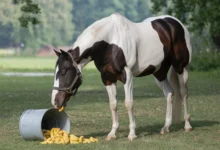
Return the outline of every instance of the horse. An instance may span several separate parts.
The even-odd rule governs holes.
[[[166,112],[165,123],[160,132],[162,134],[169,132],[169,128],[172,123],[181,123],[181,115],[182,103],[184,107],[185,132],[189,132],[192,128],[190,124],[190,117],[188,109],[188,91],[187,87],[188,75],[188,67],[191,61],[191,55],[192,51],[189,32],[185,26],[180,21],[174,17],[166,15],[148,18],[141,22],[136,23],[129,20],[125,17],[117,13],[111,15],[95,22],[83,31],[81,35],[77,38],[72,47],[67,51],[61,50],[54,50],[58,58],[55,71],[51,102],[54,107],[58,109],[66,105],[71,96],[76,94],[77,90],[82,83],[82,70],[89,62],[93,61],[101,76],[102,81],[107,91],[109,99],[110,109],[112,116],[112,127],[105,140],[115,139],[117,130],[119,125],[117,111],[117,99],[116,84],[118,80],[124,84],[125,100],[125,106],[128,112],[129,120],[129,130],[128,139],[131,141],[137,137],[135,131],[136,126],[133,114],[133,77],[140,77],[150,75],[154,75],[156,83],[163,92],[166,100]]]

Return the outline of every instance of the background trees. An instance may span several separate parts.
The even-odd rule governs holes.
[[[18,22],[18,19],[17,19],[20,13],[19,8],[14,6],[10,0],[1,0],[0,3],[0,46],[2,47],[6,47],[15,43],[15,39],[12,38],[13,34],[15,33],[14,31],[16,30],[16,26],[20,25],[16,23]]]
[[[115,12],[117,12],[127,17],[133,21],[140,21],[150,16],[151,16],[151,11],[149,5],[149,1],[143,0],[122,0],[124,1],[116,0],[109,1],[97,0],[71,0],[72,4],[73,4],[72,17],[73,25],[74,23],[75,27],[74,41],[77,37],[84,29],[95,21],[104,17],[106,17],[110,15]]]
[[[26,24],[27,28],[20,25],[19,18],[24,14],[28,12],[21,12],[20,9],[24,4],[22,2],[20,5],[14,4],[12,0],[1,0],[0,3],[0,47],[16,47],[24,44],[24,48],[29,50],[30,53],[35,52],[39,47],[50,44],[54,46],[71,44],[72,40],[74,31],[74,25],[72,22],[72,17],[71,13],[72,9],[72,3],[67,0],[59,1],[61,0],[46,0],[48,1],[41,0],[37,0],[33,1],[39,5],[41,13],[34,14],[41,23],[34,25],[32,23]],[[27,20],[23,20],[23,21],[27,23]]]
[[[34,53],[41,47],[45,45],[61,46],[64,45],[72,45],[74,41],[78,36],[84,29],[95,21],[104,17],[108,16],[114,12],[118,12],[124,15],[130,19],[134,21],[140,21],[152,15],[149,6],[149,2],[142,0],[122,0],[124,1],[116,0],[109,1],[97,0],[46,0],[48,1],[42,0],[0,0],[0,47],[10,47],[19,46],[23,43],[25,49],[30,53]],[[39,24],[33,25],[33,19],[39,21]],[[31,7],[35,9],[27,9]],[[40,10],[37,9],[39,6]],[[27,28],[23,27],[27,26]]]

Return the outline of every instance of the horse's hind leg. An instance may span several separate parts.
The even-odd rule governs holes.
[[[135,120],[133,114],[133,79],[132,79],[133,77],[131,71],[126,67],[125,66],[126,78],[126,83],[124,84],[125,96],[125,105],[127,109],[129,118],[130,125],[129,123],[130,133],[129,131],[128,139],[131,141],[135,138],[137,137],[135,133],[136,123],[135,125]]]
[[[169,132],[169,128],[172,123],[172,102],[173,92],[172,87],[171,87],[169,82],[167,78],[165,80],[161,81],[160,81],[155,78],[157,84],[163,92],[165,97],[167,101],[166,115],[165,124],[163,128],[162,128],[160,133],[163,134],[167,132]]]
[[[185,127],[184,127],[186,132],[189,132],[192,128],[190,124],[190,116],[188,110],[188,101],[187,103],[188,95],[188,91],[187,84],[188,76],[188,72],[186,68],[185,67],[182,74],[178,74],[179,81],[180,85],[180,93],[183,100],[184,109],[184,113]]]
[[[112,114],[112,128],[106,139],[107,140],[115,139],[116,137],[116,135],[115,134],[119,125],[118,121],[117,108],[117,104],[116,93],[117,95],[116,87],[116,83],[112,83],[111,85],[107,85],[106,87],[109,98],[110,109]]]

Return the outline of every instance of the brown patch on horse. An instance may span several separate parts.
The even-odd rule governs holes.
[[[170,28],[167,23],[167,22],[161,19],[157,19],[157,20],[152,21],[152,26],[157,32],[162,43],[164,47],[163,46],[164,54],[164,59],[161,64],[160,68],[157,72],[153,73],[156,78],[160,81],[162,81],[166,79],[168,71],[170,67],[169,56],[170,52],[172,49],[172,42]]]
[[[109,84],[114,83],[118,80],[125,84],[126,80],[126,74],[124,70],[124,68],[126,65],[125,57],[121,48],[114,44],[109,44],[104,41],[100,41],[102,42],[97,42],[93,47],[92,54],[92,58],[97,68],[101,73],[102,80],[105,85],[111,85]]]
[[[96,67],[100,71],[103,83],[106,85],[110,85],[118,80],[125,84],[126,80],[126,74],[124,68],[126,65],[125,57],[123,52],[121,48],[114,44],[110,44],[104,41],[100,41],[95,43],[94,44],[91,48],[86,49],[82,54],[77,60],[77,62],[80,62],[82,59],[87,58],[90,56],[94,62]]]
[[[149,65],[142,73],[135,77],[140,77],[152,74],[156,69],[156,67],[152,65]]]
[[[185,37],[185,33],[183,28],[181,24],[177,21],[171,18],[167,18],[169,17],[165,18],[164,19],[170,27],[170,31],[172,36],[173,45],[173,49],[171,55],[172,59],[172,62],[171,62],[176,72],[180,74],[183,72],[184,67],[186,67],[188,65],[189,61],[189,51],[186,44]]]
[[[166,57],[169,53],[172,47],[172,42],[170,28],[166,21],[165,21],[161,19],[156,19],[158,20],[152,21],[152,26],[157,32],[161,41],[164,46],[163,49],[164,47],[164,56]]]
[[[181,24],[177,21],[171,18],[166,17],[168,18],[160,19],[159,19],[152,21],[152,26],[154,29],[158,34],[161,41],[164,46],[163,51],[164,49],[164,60],[162,61],[160,69],[157,72],[153,73],[156,78],[160,81],[163,81],[167,76],[168,71],[171,65],[172,65],[177,73],[181,74],[183,71],[184,67],[188,65],[189,59],[189,52],[186,44],[184,30]]]
[[[167,60],[169,59],[164,59],[161,64],[160,69],[156,72],[152,74],[158,79],[156,80],[162,81],[166,79],[168,71],[171,65],[169,61]]]

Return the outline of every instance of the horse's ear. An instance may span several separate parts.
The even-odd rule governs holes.
[[[67,52],[61,49],[60,50],[62,55],[67,59],[69,58],[69,56]]]
[[[55,49],[53,49],[55,53],[58,57],[61,55],[61,52],[60,52]]]
[[[76,49],[71,49],[67,51],[72,55],[74,60],[77,60],[79,57],[79,47],[74,48]]]
[[[62,54],[65,54],[67,52],[61,49],[60,50]]]

